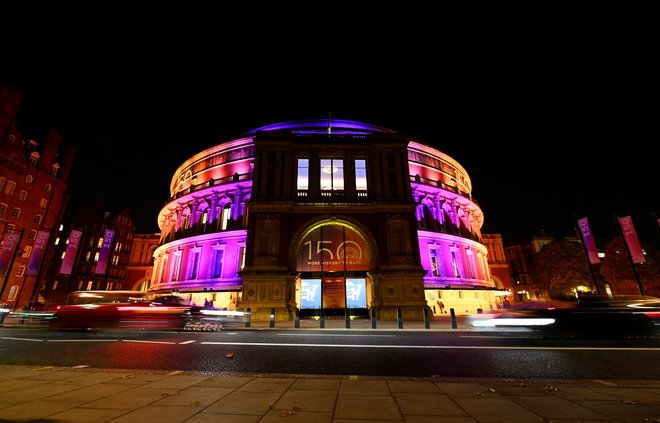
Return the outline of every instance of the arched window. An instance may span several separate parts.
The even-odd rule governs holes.
[[[428,206],[427,205],[423,205],[422,207],[423,211],[423,225],[425,229],[430,230],[436,230],[436,226],[434,217],[433,216],[432,212]]]

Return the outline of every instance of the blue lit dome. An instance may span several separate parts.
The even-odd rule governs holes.
[[[302,120],[282,122],[257,128],[244,134],[244,136],[254,135],[258,132],[283,131],[300,134],[326,134],[330,132],[333,134],[340,134],[363,135],[375,133],[396,133],[395,131],[378,126],[366,123],[348,120],[322,119],[312,119],[308,120]]]

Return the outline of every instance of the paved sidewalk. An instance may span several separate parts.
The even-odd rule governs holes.
[[[204,374],[196,372],[77,368],[0,365],[0,422],[32,422],[49,423],[100,422],[173,423],[177,422],[284,423],[365,423],[388,422],[422,423],[513,422],[557,423],[578,422],[619,422],[660,423],[660,381],[614,380],[532,380],[389,377],[252,374]],[[421,322],[403,322],[403,329],[397,321],[377,322],[374,329],[369,319],[350,321],[350,329],[362,330],[471,330],[466,316],[458,316],[455,329],[450,318],[437,318],[429,323],[429,329]],[[344,319],[325,320],[325,330],[345,329]],[[301,320],[300,329],[319,328],[319,321]],[[275,322],[275,329],[299,330],[290,322]],[[270,330],[270,322],[253,323],[250,330]],[[34,321],[19,325],[14,321],[6,320],[2,326],[29,327]]]
[[[288,423],[360,423],[393,422],[419,423],[520,422],[660,422],[660,381],[537,380],[533,381],[482,379],[402,378],[281,375],[212,375],[189,372],[152,372],[128,370],[0,365],[0,422],[100,422],[173,423],[177,422]]]

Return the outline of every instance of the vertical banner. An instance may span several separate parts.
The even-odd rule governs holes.
[[[642,249],[637,236],[632,220],[630,216],[626,216],[624,217],[618,218],[621,227],[622,233],[632,259],[633,263],[637,264],[641,264],[645,262],[645,260]]]
[[[26,272],[27,275],[37,275],[42,261],[43,259],[49,236],[49,232],[45,231],[39,231],[37,234]]]
[[[96,267],[95,274],[104,275],[107,271],[108,263],[112,252],[111,250],[115,235],[115,231],[110,229],[106,229],[105,232],[99,256],[99,259]]]
[[[61,265],[59,273],[67,275],[71,275],[77,252],[78,247],[82,236],[82,231],[74,229],[70,231],[69,240],[66,248],[65,255]]]
[[[19,241],[19,233],[7,233],[4,238],[4,242],[0,251],[0,275],[6,275],[9,265],[11,261],[16,248]]]
[[[589,225],[588,218],[584,218],[578,219],[578,224],[581,235],[588,257],[590,264],[598,264],[601,262],[598,253],[594,238]]]

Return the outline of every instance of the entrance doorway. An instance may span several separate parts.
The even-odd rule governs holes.
[[[366,277],[352,277],[348,278],[340,277],[304,277],[300,279],[298,291],[301,295],[297,300],[301,310],[301,317],[309,317],[320,316],[320,310],[324,309],[324,315],[330,317],[334,316],[343,317],[347,307],[352,315],[368,315],[367,281]]]
[[[300,306],[301,316],[311,317],[320,316],[322,309],[324,316],[344,317],[347,308],[353,316],[359,309],[368,315],[368,282],[367,273],[370,269],[370,257],[367,243],[363,235],[347,222],[334,220],[319,223],[309,228],[298,244],[296,270],[301,273],[297,283],[297,302]]]

